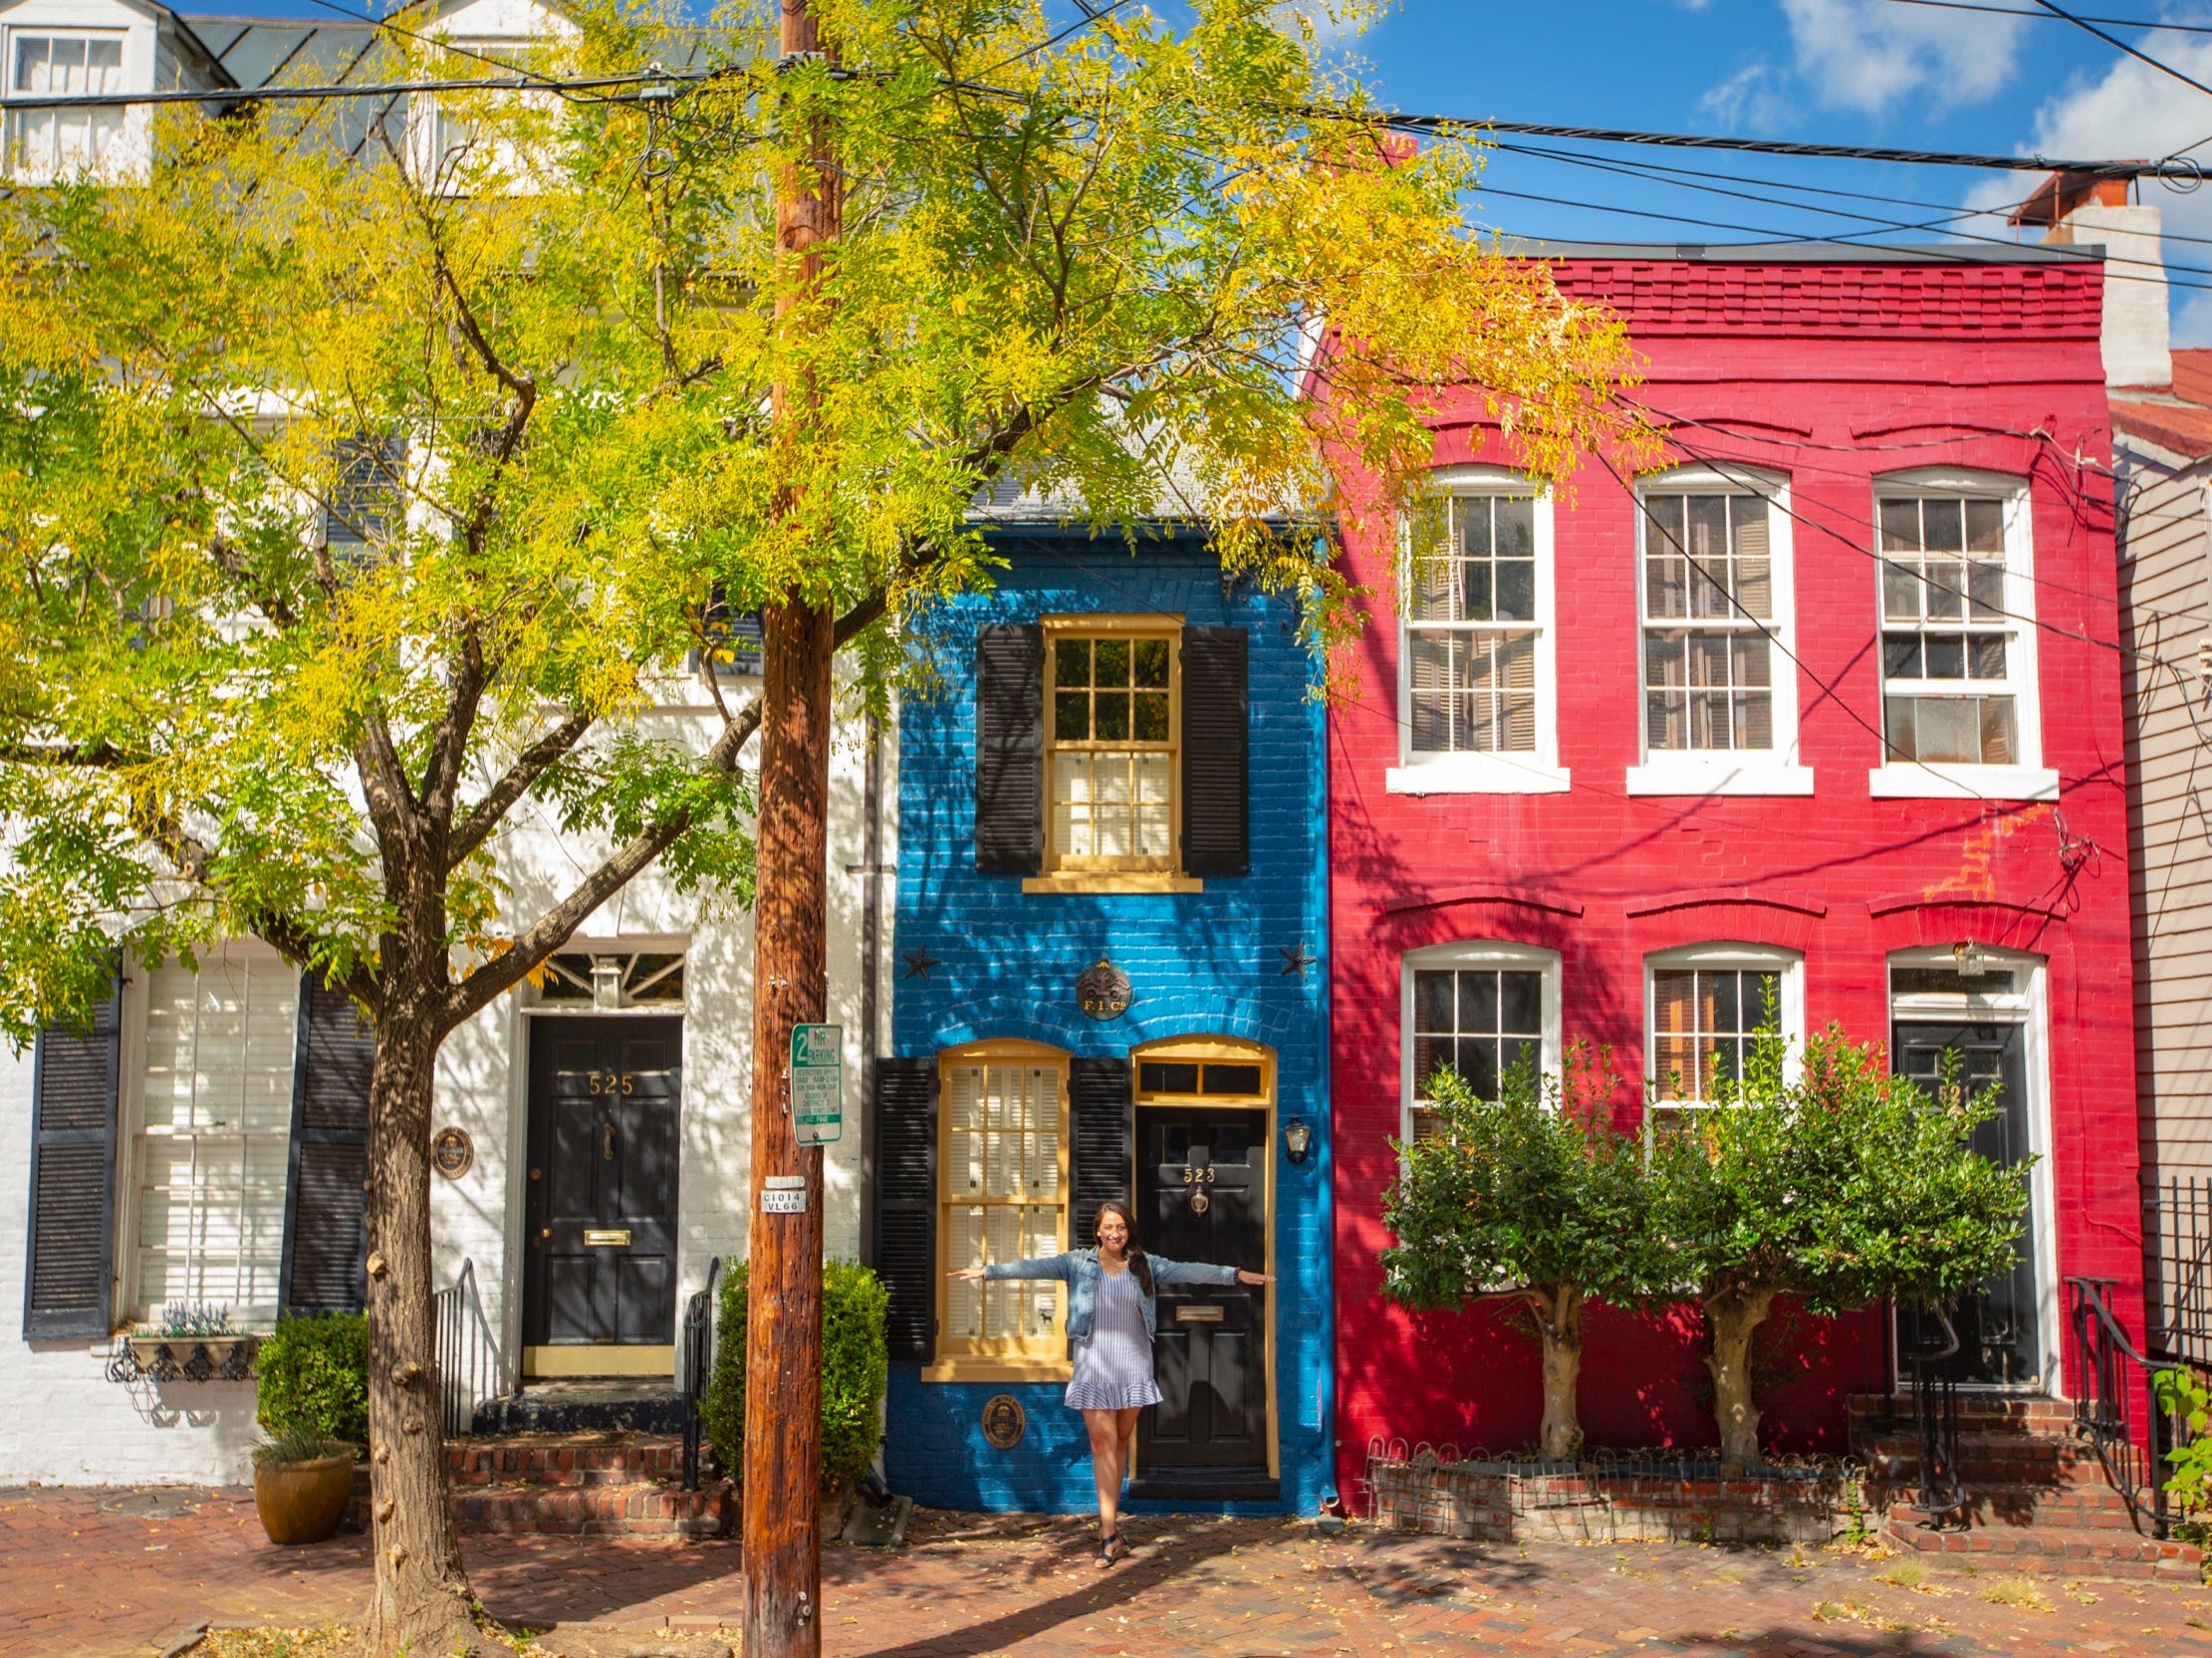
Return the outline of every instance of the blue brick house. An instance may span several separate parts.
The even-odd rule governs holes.
[[[1081,1418],[1060,1403],[1070,1367],[1060,1285],[948,1283],[949,1269],[1086,1246],[1104,1199],[1131,1201],[1143,1245],[1170,1258],[1214,1261],[1275,1274],[1274,1287],[1162,1291],[1156,1353],[1164,1400],[1140,1421],[1130,1496],[1134,1509],[1313,1512],[1331,1485],[1332,1357],[1326,1022],[1326,812],[1323,720],[1293,603],[1226,582],[1200,538],[1164,530],[1135,547],[1049,525],[993,533],[1007,567],[994,590],[944,604],[923,625],[933,684],[901,707],[893,1054],[877,1061],[871,1131],[875,1262],[892,1289],[886,1467],[892,1487],[930,1505],[987,1510],[1082,1511],[1096,1502]]]

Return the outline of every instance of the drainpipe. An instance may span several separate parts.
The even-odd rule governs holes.
[[[881,864],[881,722],[872,709],[865,716],[865,760],[863,798],[863,902],[860,932],[861,976],[860,1025],[863,1032],[860,1069],[862,1138],[860,1177],[860,1226],[859,1244],[861,1262],[872,1268],[876,1260],[875,1217],[876,1156],[875,1083],[879,1014],[879,928]]]
[[[1320,1323],[1322,1358],[1321,1410],[1324,1463],[1323,1493],[1340,1497],[1338,1513],[1346,1512],[1338,1486],[1337,1437],[1338,1390],[1335,1270],[1337,1255],[1334,1192],[1334,1116],[1332,1052],[1333,986],[1333,949],[1330,851],[1333,834],[1329,781],[1329,731],[1326,707],[1316,704],[1314,714],[1318,727],[1319,762],[1308,821],[1319,826],[1314,857],[1313,890],[1317,904],[1322,979],[1319,1024],[1320,1098],[1317,1103],[1323,1130],[1318,1137],[1320,1153],[1316,1175],[1321,1184],[1320,1216],[1327,1284]]]

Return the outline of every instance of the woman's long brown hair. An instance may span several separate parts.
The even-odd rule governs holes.
[[[1154,1283],[1150,1263],[1138,1243],[1133,1215],[1128,1205],[1117,1199],[1102,1202],[1094,1223],[1095,1235],[1098,1222],[1110,1213],[1121,1217],[1127,1232],[1125,1252],[1129,1270],[1135,1274],[1139,1287],[1146,1297],[1154,1295]]]

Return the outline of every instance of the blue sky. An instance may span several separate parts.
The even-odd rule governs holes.
[[[2164,156],[2191,147],[2212,168],[2212,99],[2062,20],[1891,0],[1635,0],[1535,4],[1496,0],[1396,0],[1365,35],[1342,41],[1385,101],[1399,110],[1498,118],[1986,152],[2105,156]],[[1502,148],[1489,161],[1482,220],[1519,236],[1562,239],[1719,242],[1769,235],[1930,241],[1950,228],[2010,239],[2001,211],[2033,182],[2033,174],[1565,144],[1533,139],[1510,142],[1579,152],[1581,164]],[[2212,344],[2212,189],[2184,195],[2150,182],[2143,197],[2165,211],[2178,344]],[[2212,0],[2062,0],[2067,9],[2168,27],[2104,26],[2107,31],[2212,86]],[[183,10],[315,18],[375,0],[186,0]],[[1601,171],[1588,161],[1702,170],[1696,179]],[[1286,9],[1325,15],[1330,0],[1283,0]],[[2034,14],[2035,0],[1982,0]],[[1054,15],[1075,16],[1074,0],[1049,0]],[[1860,202],[1813,191],[1853,191],[1880,199]]]

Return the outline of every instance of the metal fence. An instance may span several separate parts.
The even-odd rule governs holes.
[[[2186,1361],[2202,1367],[2212,1367],[2212,1180],[2172,1177],[2146,1194],[2146,1219],[2155,1243],[2155,1281],[2146,1297],[2146,1347],[2152,1356]]]

